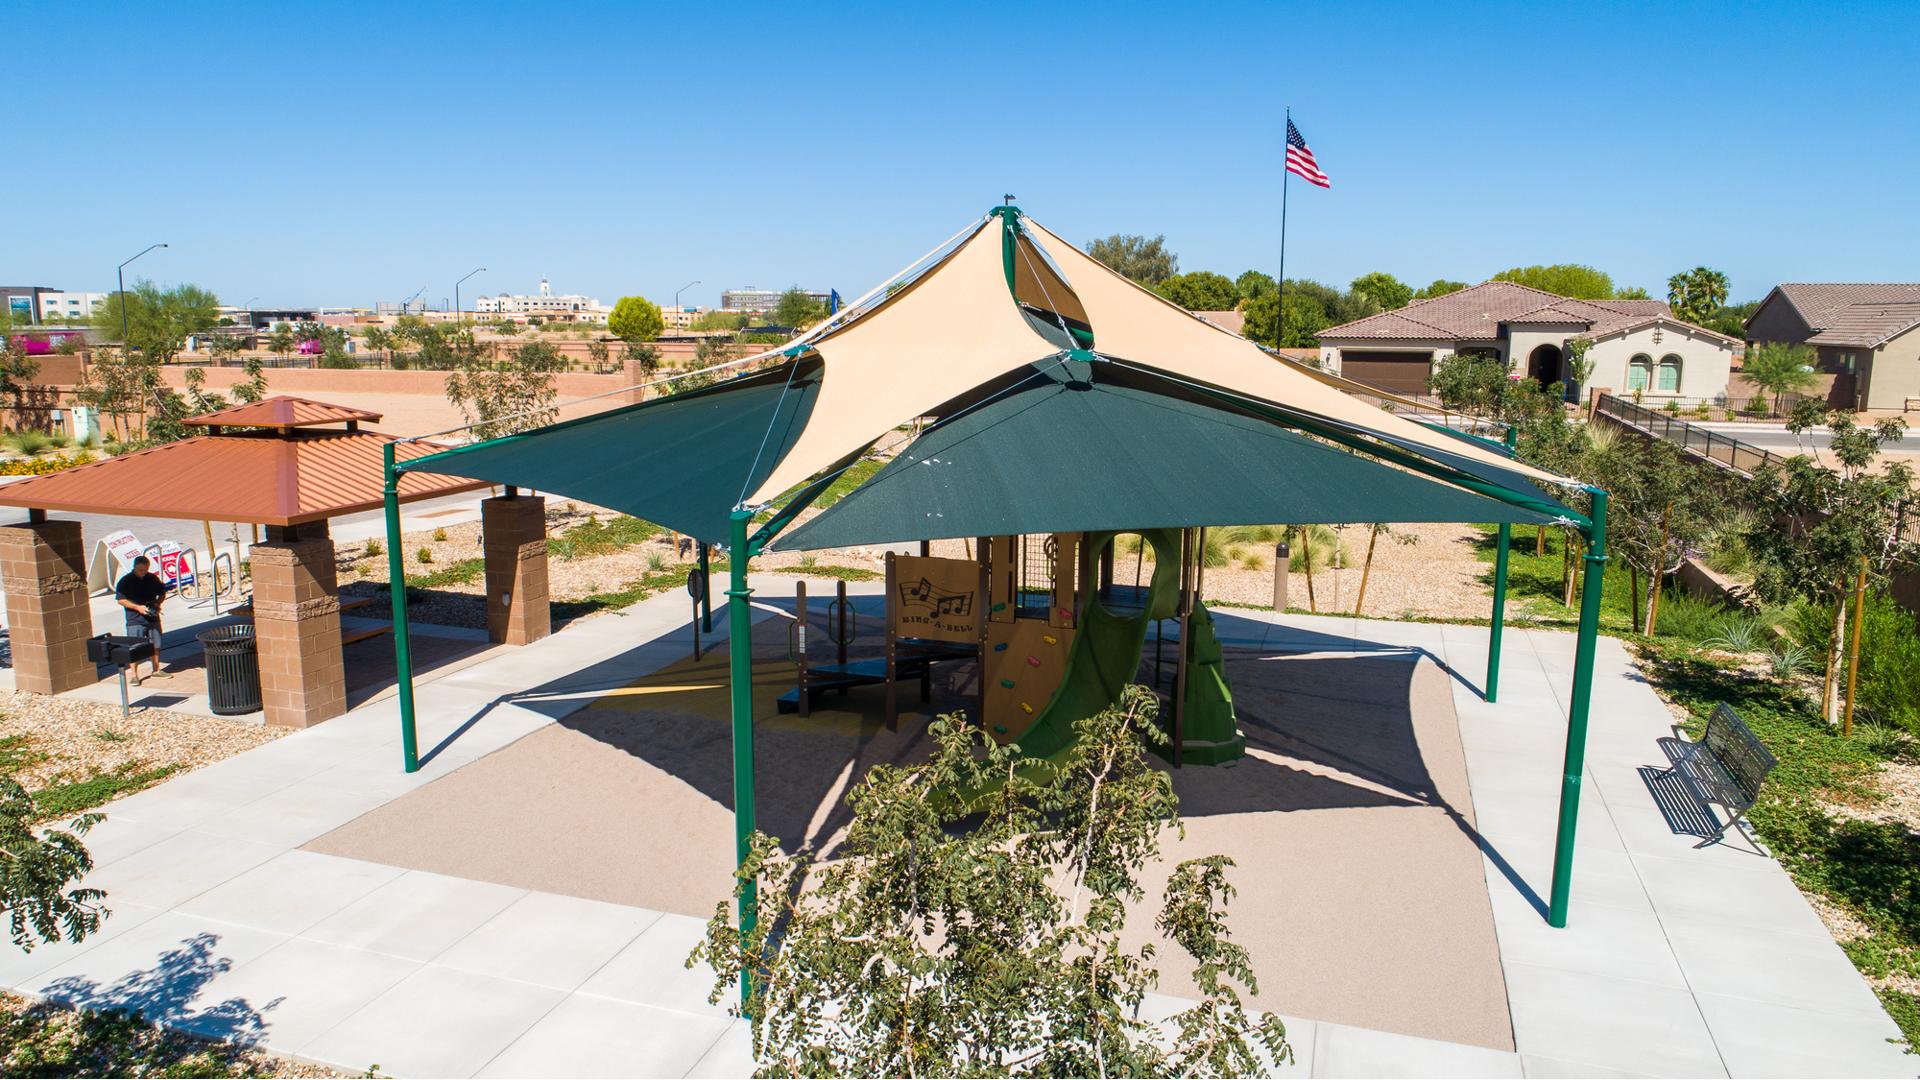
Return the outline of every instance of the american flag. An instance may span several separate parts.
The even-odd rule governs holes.
[[[1289,118],[1287,125],[1286,170],[1322,188],[1330,188],[1330,180],[1320,169],[1311,150],[1293,123]]]

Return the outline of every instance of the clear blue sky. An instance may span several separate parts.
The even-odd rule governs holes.
[[[1048,5],[1045,12],[909,3],[672,5],[463,3],[421,11],[389,4],[194,6],[102,3],[13,14],[5,50],[11,139],[0,281],[110,290],[115,264],[154,240],[172,244],[131,268],[164,283],[200,282],[231,302],[369,304],[426,286],[437,301],[468,268],[489,266],[465,292],[532,291],[543,274],[561,291],[662,298],[697,278],[685,300],[713,303],[724,286],[803,284],[857,294],[1011,191],[1030,214],[1076,242],[1117,231],[1165,234],[1185,270],[1275,269],[1279,243],[1282,107],[1288,105],[1336,187],[1292,186],[1288,273],[1338,283],[1379,268],[1419,285],[1439,276],[1475,281],[1513,264],[1578,260],[1661,294],[1667,274],[1703,263],[1731,274],[1735,299],[1756,298],[1777,281],[1920,279],[1920,120],[1911,49],[1920,37],[1920,4],[1483,4],[1128,4]]]

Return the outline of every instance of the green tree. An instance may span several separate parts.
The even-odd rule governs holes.
[[[1794,595],[1832,605],[1834,616],[1828,646],[1828,689],[1822,703],[1831,699],[1834,653],[1842,642],[1846,602],[1861,571],[1867,572],[1869,587],[1884,587],[1893,568],[1911,564],[1918,553],[1908,525],[1917,494],[1913,466],[1904,459],[1880,460],[1884,446],[1903,439],[1905,423],[1890,417],[1868,427],[1859,426],[1850,414],[1811,399],[1799,402],[1787,426],[1797,435],[1826,426],[1832,465],[1814,455],[1797,455],[1780,464],[1768,463],[1755,470],[1748,502],[1758,511],[1745,541],[1760,565],[1755,584],[1764,596],[1780,600]]]
[[[1087,254],[1111,269],[1136,282],[1150,288],[1156,287],[1178,273],[1178,257],[1166,247],[1164,234],[1151,237],[1129,234],[1114,234],[1094,241],[1087,248]]]
[[[1594,268],[1578,264],[1555,264],[1511,268],[1494,275],[1493,280],[1510,282],[1573,298],[1595,300],[1617,298],[1611,276]]]
[[[1667,441],[1625,434],[1599,445],[1588,456],[1583,477],[1610,494],[1607,533],[1609,548],[1628,566],[1634,582],[1633,626],[1636,632],[1656,633],[1660,597],[1665,576],[1677,571],[1688,552],[1704,549],[1725,502],[1723,489],[1714,474]],[[1644,605],[1640,601],[1639,582],[1647,582]]]
[[[190,284],[163,291],[149,280],[140,280],[127,292],[114,292],[93,314],[93,323],[96,329],[117,339],[121,336],[123,310],[125,314],[125,340],[122,346],[157,364],[169,361],[183,349],[189,336],[203,333],[218,323],[218,299],[212,292]]]
[[[1216,273],[1205,271],[1195,271],[1170,277],[1159,285],[1155,291],[1170,301],[1190,311],[1225,311],[1234,309],[1240,301],[1240,293],[1233,280]]]
[[[1393,310],[1404,306],[1413,299],[1413,289],[1389,273],[1375,271],[1361,276],[1353,280],[1349,291],[1369,298],[1383,310]]]
[[[773,320],[778,326],[798,330],[817,322],[826,316],[825,304],[794,285],[781,294],[772,313]]]
[[[1438,297],[1462,290],[1468,287],[1467,283],[1442,279],[1437,279],[1414,294],[1413,299],[1429,299]]]
[[[665,328],[664,316],[657,305],[641,296],[625,296],[618,301],[608,320],[609,331],[615,336],[627,342],[643,342],[657,339]]]
[[[298,345],[300,340],[296,335],[291,324],[282,321],[274,323],[268,337],[267,344],[269,349],[282,359],[286,359]]]
[[[1668,302],[1676,317],[1683,321],[1697,325],[1705,325],[1725,303],[1729,294],[1729,279],[1724,273],[1702,266],[1671,276],[1668,282]]]
[[[68,888],[93,868],[93,860],[80,839],[103,815],[87,813],[73,820],[66,829],[35,827],[38,811],[33,797],[11,776],[0,778],[0,858],[0,903],[6,908],[13,944],[28,952],[38,944],[80,940],[94,932],[109,913],[101,904],[105,894],[97,888]]]
[[[1617,300],[1648,300],[1653,298],[1646,288],[1639,286],[1624,286],[1616,288],[1613,298]]]
[[[1497,415],[1502,397],[1509,382],[1507,365],[1498,358],[1466,353],[1455,353],[1445,357],[1433,366],[1428,379],[1429,387],[1447,409],[1479,416]]]
[[[689,325],[690,330],[698,332],[725,331],[737,331],[745,328],[750,320],[745,313],[719,310],[704,312],[694,318]]]
[[[840,854],[831,860],[783,853],[776,839],[755,833],[738,878],[758,884],[759,919],[743,936],[721,903],[692,962],[706,962],[716,971],[715,1001],[749,972],[753,994],[742,1009],[751,1022],[755,1056],[767,1075],[975,1076],[1256,1075],[1291,1059],[1283,1026],[1275,1016],[1247,1013],[1235,984],[1256,991],[1249,955],[1228,937],[1224,907],[1233,894],[1230,859],[1215,855],[1176,865],[1161,896],[1155,928],[1193,961],[1199,1001],[1160,1026],[1139,1020],[1138,1009],[1157,979],[1155,946],[1122,947],[1128,911],[1148,898],[1143,882],[1167,831],[1178,828],[1177,800],[1166,773],[1148,765],[1141,741],[1162,741],[1152,692],[1131,686],[1118,706],[1076,724],[1078,739],[1057,767],[1023,759],[956,715],[930,724],[934,755],[924,765],[875,765],[846,800],[853,813]]]
[[[1594,370],[1595,362],[1588,356],[1594,341],[1582,334],[1568,340],[1566,344],[1566,367],[1569,398],[1577,401],[1582,396],[1584,389]]]
[[[113,425],[117,436],[124,442],[133,432],[128,416],[141,410],[148,365],[118,348],[102,348],[94,351],[91,362],[83,367],[74,395],[79,403],[94,409]]]
[[[1278,291],[1265,293],[1243,304],[1244,334],[1252,340],[1271,347],[1286,348],[1313,348],[1318,346],[1317,334],[1329,324],[1325,309],[1317,297],[1295,291],[1290,281],[1284,298],[1285,318],[1282,324],[1282,296]]]
[[[1251,300],[1265,293],[1276,291],[1278,287],[1276,280],[1270,275],[1256,270],[1247,270],[1235,278],[1235,286],[1242,301]]]
[[[1814,367],[1815,353],[1811,348],[1776,342],[1767,342],[1748,348],[1739,372],[1749,382],[1773,396],[1773,412],[1780,413],[1782,395],[1790,392],[1799,393],[1813,388],[1820,381]]]
[[[610,355],[610,348],[606,342],[596,338],[588,342],[588,352],[590,362],[596,370],[604,370],[608,363]]]
[[[554,374],[565,369],[565,358],[554,344],[536,340],[515,347],[504,364],[495,364],[468,357],[446,378],[446,396],[461,412],[470,425],[473,436],[482,441],[551,424],[557,414],[554,404],[557,395]]]
[[[380,326],[370,326],[362,334],[363,341],[369,350],[386,353],[388,359],[391,363],[392,351],[396,344],[396,339],[393,333],[384,327]]]

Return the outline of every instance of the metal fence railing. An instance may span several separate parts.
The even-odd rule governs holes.
[[[1613,395],[1602,394],[1595,402],[1595,412],[1623,425],[1668,442],[1714,462],[1748,475],[1764,465],[1782,466],[1788,458],[1719,432],[1710,430],[1659,410],[1649,409]]]

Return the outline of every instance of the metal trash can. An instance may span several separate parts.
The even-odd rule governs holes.
[[[241,715],[261,710],[262,699],[255,628],[248,624],[237,624],[207,631],[196,635],[204,650],[208,691],[212,713],[223,716]]]

